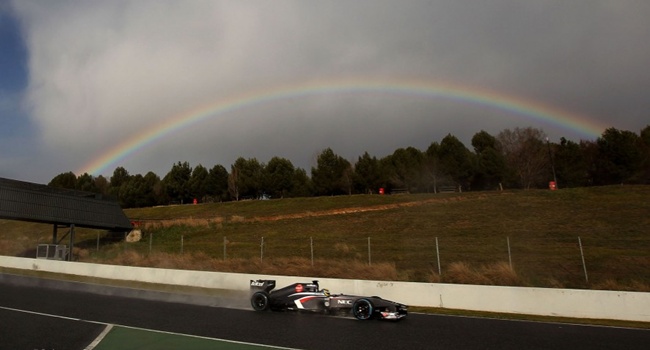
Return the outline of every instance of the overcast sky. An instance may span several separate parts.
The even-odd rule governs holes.
[[[309,171],[322,149],[329,147],[353,163],[366,151],[379,158],[410,145],[422,150],[452,133],[471,149],[470,138],[482,129],[496,136],[502,129],[531,126],[542,129],[554,143],[563,137],[576,141],[596,138],[607,126],[637,132],[650,123],[650,0],[559,0],[307,1],[146,1],[0,1],[0,176],[46,184],[59,173],[84,171],[113,148],[205,106],[223,107],[240,96],[250,97],[228,111],[218,110],[186,127],[179,128],[92,173],[109,177],[117,166],[124,166],[132,175],[152,171],[163,177],[178,160],[210,168],[218,163],[228,168],[240,156],[266,162],[277,155]],[[494,95],[550,111],[546,118],[504,108]],[[436,95],[421,87],[455,87],[446,94]],[[258,99],[281,89],[286,92],[269,99]],[[586,132],[586,125],[602,127],[598,132]],[[582,120],[572,126],[561,121],[573,118]],[[395,86],[415,86],[419,88],[396,90]],[[301,93],[304,86],[311,86],[310,94]]]

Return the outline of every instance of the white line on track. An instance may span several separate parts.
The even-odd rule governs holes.
[[[36,315],[56,318],[68,320],[79,321],[93,323],[98,324],[107,325],[107,323],[100,322],[88,320],[78,319],[80,318],[74,318],[58,315],[44,313],[27,310],[11,308],[9,307],[0,306],[0,310],[1,309],[12,311],[19,312]]]
[[[84,350],[93,350],[109,332],[115,326],[131,329],[150,332],[195,338],[199,339],[212,340],[237,344],[266,347],[274,349],[291,350],[298,350],[294,348],[291,348],[246,342],[224,339],[201,336],[150,329],[115,324],[111,324],[103,322],[73,318],[65,316],[51,314],[32,311],[0,306],[0,309],[11,311],[61,319],[84,322],[92,323],[106,326],[103,332],[90,344]]]
[[[104,338],[110,331],[113,327],[113,325],[112,324],[108,324],[104,329],[101,334],[96,337],[84,350],[93,350]]]

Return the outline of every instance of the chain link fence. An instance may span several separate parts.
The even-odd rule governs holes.
[[[577,236],[568,236],[548,238],[530,237],[445,237],[441,236],[417,237],[326,237],[307,236],[301,237],[284,237],[280,234],[263,237],[215,234],[211,236],[174,233],[157,234],[145,233],[138,242],[121,241],[123,251],[134,251],[144,255],[155,254],[161,252],[186,256],[200,253],[213,259],[226,261],[235,259],[266,263],[275,259],[300,258],[312,266],[337,261],[348,261],[370,265],[381,263],[393,264],[397,270],[406,280],[421,281],[446,281],[460,262],[479,272],[489,273],[489,267],[496,264],[504,265],[517,274],[523,285],[553,287],[588,287],[592,281],[598,284],[616,283],[645,285],[649,284],[650,256],[640,246],[641,251],[629,252],[629,246],[634,243],[620,237],[607,242],[593,242]]]

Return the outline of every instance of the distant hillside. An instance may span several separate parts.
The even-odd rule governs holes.
[[[362,278],[444,282],[650,291],[650,186],[609,186],[573,189],[407,195],[363,195],[286,199],[171,206],[125,210],[126,214],[140,225],[142,240],[136,243],[111,242],[103,239],[97,252],[97,231],[80,231],[78,256],[81,261],[270,274],[291,274],[323,277]],[[6,233],[0,241],[3,254],[20,254],[17,250],[34,246],[51,235],[51,228],[5,221],[0,223]],[[583,266],[579,241],[585,256]]]

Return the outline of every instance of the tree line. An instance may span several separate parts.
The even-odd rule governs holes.
[[[450,188],[460,191],[474,191],[513,188],[527,189],[548,187],[551,180],[560,188],[594,186],[616,184],[650,184],[650,124],[638,133],[610,128],[594,141],[570,141],[563,137],[558,144],[550,142],[542,130],[530,127],[503,130],[494,136],[484,131],[477,132],[471,139],[471,150],[450,133],[439,142],[434,142],[424,151],[411,147],[397,149],[389,155],[379,159],[366,152],[353,163],[337,154],[329,147],[317,155],[316,164],[308,175],[306,170],[294,166],[290,160],[276,156],[264,164],[253,158],[240,157],[228,169],[218,164],[209,169],[200,164],[194,167],[187,162],[176,162],[162,179],[153,172],[131,175],[124,167],[117,167],[110,179],[85,173],[77,176],[72,172],[59,174],[50,181],[50,186],[93,192],[117,198],[122,206],[126,208],[197,202],[232,201],[251,199],[340,195],[385,192],[433,193]]]

